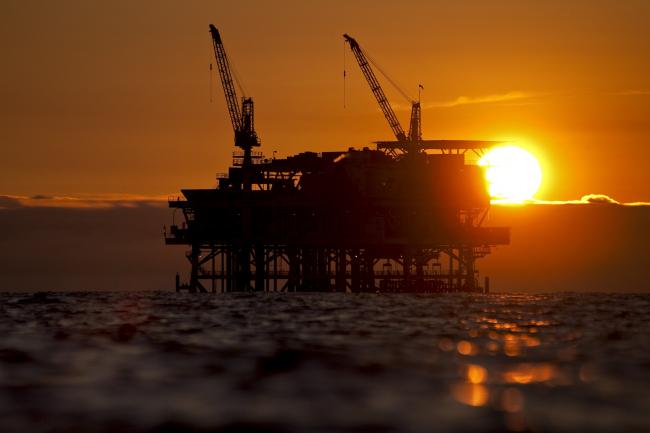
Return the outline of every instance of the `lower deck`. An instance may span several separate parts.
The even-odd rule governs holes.
[[[320,248],[316,247],[205,245],[193,245],[186,255],[191,265],[190,281],[182,281],[177,273],[176,290],[187,290],[193,292],[230,292],[253,291],[282,292],[306,291],[359,292],[489,292],[489,278],[480,283],[474,260],[490,252],[484,248],[471,248],[460,246],[451,246],[435,248],[413,248],[385,251],[374,248]]]

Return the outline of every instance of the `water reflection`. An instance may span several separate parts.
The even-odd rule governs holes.
[[[486,343],[485,347],[488,352],[492,354],[494,354],[499,351],[500,346],[499,345],[498,343],[493,341],[490,341]]]
[[[647,349],[650,321],[650,296],[589,296],[449,295],[235,294],[213,297],[167,294],[98,294],[0,294],[0,419],[1,431],[44,433],[71,431],[106,433],[119,430],[136,433],[172,431],[339,431],[460,432],[489,433],[511,431],[562,433],[650,431],[650,368],[650,353]]]
[[[470,364],[466,366],[464,373],[467,382],[474,384],[480,384],[486,382],[488,376],[487,369],[479,365]]]
[[[504,390],[501,394],[500,405],[501,409],[509,413],[515,413],[519,412],[523,410],[524,403],[524,399],[522,393],[518,389],[513,387],[509,387]]]
[[[470,342],[465,340],[461,340],[457,345],[456,347],[459,354],[467,356],[475,355],[479,352],[477,346]]]
[[[438,348],[444,352],[449,352],[455,349],[456,346],[451,338],[448,338],[444,337],[446,338],[441,338],[438,343]]]
[[[450,395],[459,404],[475,407],[486,407],[501,414],[506,431],[526,431],[532,429],[526,419],[526,397],[529,392],[536,392],[537,387],[567,385],[572,382],[569,374],[560,367],[562,362],[574,360],[577,352],[575,345],[556,347],[558,341],[553,332],[550,339],[548,333],[556,324],[550,320],[538,319],[521,320],[510,312],[507,315],[509,320],[503,320],[499,317],[505,313],[495,309],[473,321],[464,322],[467,338],[454,340],[444,339],[439,341],[439,349],[448,352],[455,351],[460,356],[456,359],[461,362],[471,359],[471,363],[463,363],[460,368],[458,381],[451,386]],[[579,371],[580,380],[584,382],[591,380],[595,375],[593,367],[584,366]],[[575,341],[575,334],[563,336],[562,341]]]
[[[582,382],[592,382],[598,378],[598,372],[595,366],[591,364],[585,364],[580,367],[579,372],[579,377]]]
[[[479,384],[463,383],[453,384],[451,390],[452,396],[459,402],[467,405],[476,407],[483,406],[489,401],[489,392],[487,387]]]
[[[509,383],[525,384],[537,382],[547,382],[555,378],[557,370],[555,366],[548,363],[534,364],[526,363],[522,363],[517,365],[513,368],[505,372],[502,377],[504,382]]]

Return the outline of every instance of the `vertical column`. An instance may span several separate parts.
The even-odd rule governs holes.
[[[463,257],[465,273],[465,281],[464,286],[465,290],[472,292],[476,290],[475,269],[475,260],[474,251],[472,246],[464,246],[463,249]]]
[[[453,253],[453,249],[450,247],[447,253],[449,257],[449,261],[448,280],[448,286],[447,291],[451,292],[452,290],[453,292],[454,280],[453,276],[454,272],[454,264]]]
[[[236,282],[236,291],[248,291],[251,286],[251,249],[249,245],[243,245],[238,247],[237,246],[236,274],[235,278]]]
[[[212,247],[211,256],[211,291],[212,293],[216,293],[216,267],[215,263],[217,251],[215,246],[213,243]]]
[[[336,292],[346,292],[346,278],[347,258],[346,249],[340,248],[337,253],[335,282]]]
[[[233,273],[234,269],[233,258],[233,252],[232,245],[227,246],[229,247],[224,247],[224,251],[226,258],[226,291],[229,292],[233,291],[234,287],[233,286]]]
[[[273,292],[277,292],[278,271],[277,262],[279,251],[278,247],[275,247],[273,251]]]
[[[328,251],[324,248],[320,247],[317,249],[316,260],[316,271],[318,282],[318,286],[317,290],[322,291],[329,291],[329,275],[327,271],[328,265]]]
[[[403,286],[401,291],[407,291],[407,292],[411,290],[412,281],[411,274],[411,269],[413,260],[411,251],[407,248],[404,252],[403,257]]]
[[[265,290],[264,286],[266,279],[266,256],[265,249],[264,245],[258,244],[255,247],[255,290],[260,292]]]
[[[416,277],[414,287],[415,291],[425,291],[426,289],[424,281],[424,272],[423,268],[424,266],[424,254],[422,250],[418,249],[416,255],[415,253],[415,257]]]
[[[189,291],[195,293],[199,290],[198,271],[199,263],[200,247],[196,244],[192,244],[191,249],[190,257],[191,267],[190,284]]]
[[[219,248],[220,248],[220,289],[222,293],[226,292],[225,281],[226,272],[225,261],[226,251],[225,253],[225,248],[222,244]]]
[[[316,252],[315,248],[310,248],[306,247],[302,249],[302,278],[303,282],[301,290],[306,291],[315,291],[317,282],[315,276],[315,258]]]
[[[376,290],[374,268],[374,257],[373,252],[367,249],[364,251],[365,283],[365,290],[370,292],[374,292]]]
[[[456,282],[456,291],[461,291],[463,286],[463,275],[465,271],[463,262],[462,257],[462,250],[460,246],[459,246],[457,250],[457,270],[456,277],[457,275]]]
[[[298,249],[295,247],[287,247],[287,253],[289,261],[289,271],[287,289],[292,292],[297,291],[300,283],[300,262],[298,254]]]
[[[355,248],[350,250],[351,277],[351,284],[352,292],[359,292],[361,288],[360,262],[359,254],[361,252]]]

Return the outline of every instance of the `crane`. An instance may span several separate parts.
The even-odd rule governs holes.
[[[260,146],[260,142],[254,127],[254,105],[252,97],[242,96],[240,107],[230,68],[230,67],[223,43],[219,31],[214,25],[210,24],[209,28],[212,38],[215,56],[221,81],[225,96],[234,132],[234,137],[235,145],[243,150],[244,155],[242,165],[245,169],[252,165],[252,148]]]
[[[356,59],[358,64],[368,83],[391,129],[397,140],[397,145],[403,152],[408,153],[416,148],[417,144],[421,141],[421,110],[419,101],[411,101],[412,106],[408,136],[404,131],[391,106],[364,53],[356,40],[347,34],[342,35],[349,45]]]

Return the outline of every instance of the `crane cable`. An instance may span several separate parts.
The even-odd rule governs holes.
[[[226,57],[229,68],[233,76],[238,89],[242,97],[247,97],[248,94],[245,87],[244,88],[243,82],[240,78],[232,58],[229,54]],[[212,39],[210,38],[210,57],[211,61],[214,54],[214,49],[212,43]],[[212,71],[212,60],[210,63],[210,71]],[[212,97],[212,91],[211,92],[211,99]],[[212,73],[211,75],[211,81],[212,79]],[[212,89],[212,84],[210,88]]]
[[[209,68],[209,102],[212,103],[213,101],[213,66],[212,59],[214,55],[212,39],[210,37],[209,42],[208,52]]]
[[[346,54],[345,56],[346,50],[346,43],[344,39],[343,44],[343,107],[345,110],[346,106]]]
[[[230,57],[229,61],[230,67],[232,74],[233,75],[237,86],[241,94],[242,99],[243,98],[248,97],[248,93],[245,88],[242,81],[232,60]]]
[[[412,104],[415,100],[409,95],[381,68],[368,52],[364,49],[363,51],[366,57],[372,64],[380,73],[383,77],[387,79],[392,86],[410,103]]]

